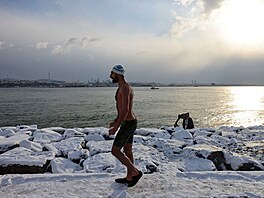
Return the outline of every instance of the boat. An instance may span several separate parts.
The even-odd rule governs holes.
[[[151,89],[159,89],[159,87],[152,86]]]

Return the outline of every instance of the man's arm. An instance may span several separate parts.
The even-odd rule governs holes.
[[[177,124],[180,119],[179,116],[178,118],[175,122],[174,127],[178,126],[178,124]]]

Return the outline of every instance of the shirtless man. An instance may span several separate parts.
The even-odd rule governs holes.
[[[118,114],[116,119],[110,123],[109,135],[114,135],[120,126],[119,132],[118,131],[113,144],[112,149],[112,153],[120,162],[126,166],[127,170],[127,174],[125,178],[119,178],[115,180],[118,183],[127,183],[129,188],[135,185],[142,176],[144,174],[134,166],[134,162],[132,150],[133,138],[134,132],[137,127],[137,120],[135,115],[132,110],[133,96],[133,91],[131,87],[124,78],[124,68],[120,65],[115,65],[112,69],[110,76],[113,83],[118,83],[118,88],[116,92],[116,106]],[[123,148],[124,149],[124,153],[120,150]]]

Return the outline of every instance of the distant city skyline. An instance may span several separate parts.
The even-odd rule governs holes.
[[[264,16],[264,1],[260,0],[165,0],[147,0],[143,1],[137,0],[132,1],[122,0],[89,1],[81,0],[76,1],[66,0],[29,0],[25,1],[17,0],[0,0],[0,78],[31,79],[29,80],[48,78],[49,72],[51,79],[70,81],[86,81],[92,78],[107,80],[111,69],[115,64],[123,64],[126,71],[126,80],[135,82],[182,83],[196,81],[200,83],[207,83],[212,82],[222,84],[264,84],[264,58],[262,54],[264,50],[264,28],[262,24]]]

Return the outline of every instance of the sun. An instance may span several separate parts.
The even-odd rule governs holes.
[[[263,23],[264,17],[264,0],[229,0],[224,3],[222,7],[219,11],[217,15],[217,26],[222,38],[228,43],[235,46],[257,48],[264,46],[264,27]]]

